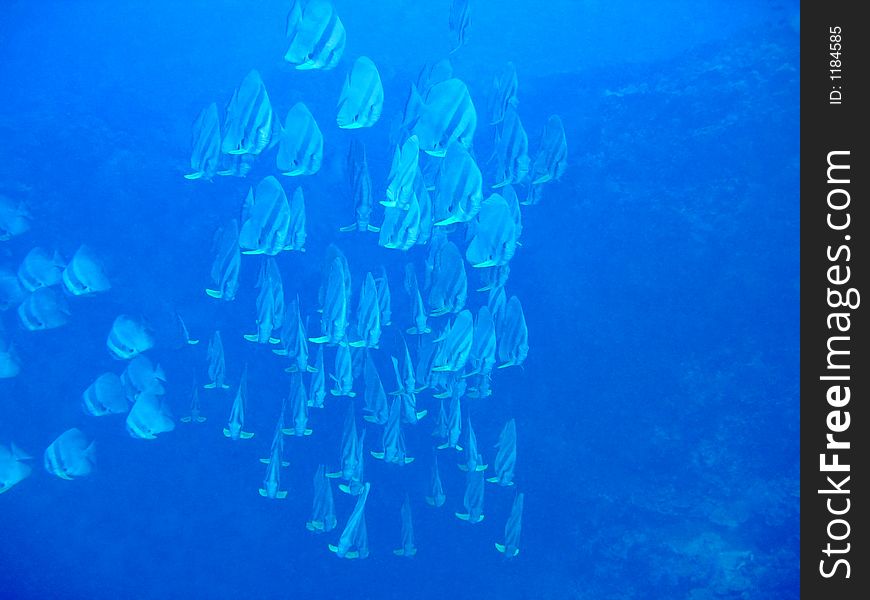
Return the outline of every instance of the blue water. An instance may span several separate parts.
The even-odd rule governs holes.
[[[505,61],[514,61],[519,75],[519,109],[533,148],[549,114],[562,116],[570,155],[563,180],[546,185],[541,204],[523,207],[523,242],[512,262],[508,290],[523,301],[531,348],[524,367],[497,371],[491,398],[468,402],[484,457],[492,460],[498,432],[509,417],[516,418],[519,440],[516,488],[526,494],[520,556],[509,562],[496,552],[515,491],[487,486],[484,523],[460,523],[464,477],[447,453],[440,460],[448,503],[434,510],[423,503],[431,461],[431,420],[405,432],[414,463],[400,469],[371,460],[365,468],[373,489],[366,508],[371,557],[343,561],[329,552],[354,504],[335,489],[339,529],[318,537],[307,531],[315,465],[336,463],[346,398],[327,398],[327,408],[312,415],[313,436],[287,440],[287,501],[261,499],[262,464],[288,380],[273,354],[242,339],[254,326],[258,257],[244,257],[239,298],[227,304],[206,298],[213,231],[236,213],[249,186],[275,171],[272,153],[260,159],[246,179],[186,180],[191,122],[209,101],[222,108],[249,69],[259,69],[279,116],[303,99],[321,125],[327,146],[320,174],[283,184],[306,190],[308,251],[278,256],[287,295],[298,292],[308,310],[316,304],[321,258],[332,241],[348,255],[356,289],[365,272],[383,264],[390,274],[395,322],[410,325],[400,274],[408,259],[422,269],[425,247],[404,253],[378,247],[374,236],[337,233],[353,216],[342,169],[349,140],[356,135],[366,143],[375,192],[382,195],[392,154],[389,127],[421,65],[447,55],[447,0],[334,0],[349,40],[342,61],[333,72],[299,72],[283,62],[286,1],[95,2],[5,2],[0,23],[0,194],[27,203],[34,218],[30,232],[0,245],[0,265],[14,269],[33,245],[56,249],[68,258],[84,242],[102,255],[114,287],[102,296],[70,299],[71,322],[55,331],[29,332],[19,327],[14,309],[0,314],[6,336],[14,342],[23,368],[16,378],[0,380],[0,443],[14,442],[37,457],[32,475],[0,497],[0,598],[583,598],[796,598],[798,594],[798,23],[796,2],[476,1],[468,43],[450,58],[482,113],[491,79]],[[248,427],[256,438],[232,443],[221,435],[232,394],[200,393],[207,423],[182,425],[150,442],[130,438],[120,417],[91,418],[80,410],[80,394],[99,373],[124,369],[107,351],[104,338],[120,312],[144,317],[158,334],[158,346],[147,354],[167,370],[167,398],[176,416],[186,415],[194,379],[205,380],[207,339],[216,328],[223,332],[229,382],[236,384],[245,361],[250,365]],[[352,60],[363,53],[377,62],[385,88],[384,118],[372,129],[350,132],[334,127],[334,102]],[[73,426],[97,440],[97,468],[88,478],[64,482],[42,469],[41,453],[53,439]],[[419,552],[411,561],[392,556],[400,541],[399,508],[406,491],[411,497]],[[175,310],[201,344],[179,348],[172,336]],[[493,129],[481,117],[474,141],[479,162],[492,148]],[[377,447],[380,429],[370,425],[367,443]],[[469,303],[475,310],[485,298],[470,290]],[[426,392],[419,405],[438,408]]]

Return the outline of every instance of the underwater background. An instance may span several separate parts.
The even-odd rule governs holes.
[[[12,308],[0,314],[2,336],[14,343],[22,371],[0,382],[0,445],[13,441],[34,456],[32,475],[0,496],[0,598],[664,598],[798,598],[798,250],[799,23],[797,2],[472,1],[473,19],[465,46],[448,56],[480,110],[499,67],[512,60],[519,76],[518,106],[533,149],[550,114],[562,117],[568,149],[567,169],[559,181],[547,184],[539,204],[522,207],[523,241],[512,260],[508,289],[521,299],[529,332],[529,355],[523,365],[494,373],[493,396],[469,402],[481,451],[489,459],[503,424],[514,417],[518,432],[516,488],[525,495],[520,555],[510,561],[497,551],[516,491],[487,486],[484,521],[473,526],[452,516],[462,507],[464,476],[448,453],[438,458],[448,502],[438,510],[424,504],[432,453],[429,419],[404,432],[414,463],[399,468],[372,460],[365,473],[372,486],[365,513],[371,554],[366,560],[341,560],[330,552],[355,502],[335,490],[338,530],[317,536],[306,530],[316,465],[336,463],[347,398],[327,397],[325,410],[312,414],[312,437],[287,440],[286,501],[259,497],[265,455],[289,380],[276,356],[241,337],[254,327],[258,257],[244,257],[237,300],[223,303],[207,297],[214,231],[237,213],[249,187],[276,170],[271,153],[255,163],[248,177],[187,181],[191,123],[212,100],[222,109],[248,70],[259,69],[278,116],[303,99],[324,131],[324,163],[316,176],[281,180],[286,190],[305,188],[308,236],[305,252],[278,256],[288,297],[296,292],[309,309],[315,304],[322,259],[330,242],[347,254],[356,290],[364,273],[384,264],[393,287],[394,323],[410,324],[401,278],[405,262],[423,263],[427,249],[386,250],[370,235],[337,231],[354,217],[343,168],[350,138],[365,140],[376,199],[382,195],[391,159],[390,127],[422,65],[450,52],[447,0],[333,0],[348,33],[345,54],[335,70],[301,72],[284,62],[286,0],[155,2],[5,2],[0,23],[0,195],[28,205],[31,230],[0,245],[0,265],[13,270],[34,245],[57,250],[68,259],[84,243],[102,257],[113,288],[91,298],[71,298],[69,323],[52,331],[25,331]],[[235,386],[245,363],[249,364],[247,441],[229,441],[221,433],[232,403],[232,391],[200,390],[204,424],[182,425],[150,442],[129,437],[121,416],[94,418],[81,411],[81,394],[99,373],[124,369],[106,349],[106,334],[119,313],[142,316],[156,332],[157,346],[147,354],[166,371],[166,397],[176,417],[187,414],[194,382],[205,382],[207,339],[218,328],[224,339],[228,381]],[[359,54],[376,61],[385,90],[384,116],[373,128],[349,132],[335,127],[335,107],[346,72]],[[88,478],[61,481],[42,469],[42,451],[71,426],[97,440],[96,466]],[[406,491],[411,499],[418,552],[411,560],[392,555],[401,542],[399,509]],[[481,117],[474,139],[479,160],[491,152],[493,128]],[[200,345],[180,345],[174,333],[177,312]],[[369,424],[368,442],[377,447],[380,429]],[[417,400],[433,414],[431,395]]]

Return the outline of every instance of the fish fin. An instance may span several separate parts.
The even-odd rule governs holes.
[[[477,466],[475,470],[479,472],[481,471],[485,471],[488,467],[487,463],[482,465],[477,465]]]
[[[309,366],[306,367],[307,372],[312,373],[316,373],[319,371],[315,367]]]
[[[267,492],[265,489],[261,488],[259,488],[258,493],[259,491],[259,495],[263,497],[267,497]]]
[[[468,466],[463,464],[461,464],[457,466],[461,471],[466,472],[470,471],[469,470]]]
[[[449,398],[451,396],[450,392],[446,391],[445,392],[441,392],[433,395],[434,398],[439,399]]]
[[[349,346],[353,348],[359,348],[364,346],[365,345],[365,341],[364,340],[360,340],[358,341],[351,342],[350,341]]]
[[[270,463],[270,459],[268,458],[260,458],[259,461],[264,464],[268,464]]]
[[[507,368],[511,366],[515,366],[513,362],[507,362],[500,365],[496,368],[501,369]]]
[[[228,389],[231,387],[227,384],[222,384],[221,387],[223,389]]]
[[[187,342],[188,345],[196,345],[198,344],[200,340],[196,339],[188,339]]]
[[[268,342],[271,344],[276,345],[280,343],[281,341],[279,338],[269,337]]]
[[[498,551],[499,552],[503,554],[505,553],[506,549],[505,545],[499,543],[495,543],[495,546]]]
[[[430,506],[431,506],[435,507],[436,505],[435,499],[433,497],[427,496],[426,495],[425,500]]]
[[[474,268],[486,268],[496,266],[496,261],[494,260],[486,260],[488,261],[483,261],[478,263],[472,264],[473,269]]]
[[[431,370],[434,372],[450,372],[451,370],[450,366],[448,365],[444,365],[442,366],[434,367],[433,366]]]
[[[309,338],[309,342],[317,344],[321,344],[326,343],[330,340],[328,336],[321,336],[319,337]]]
[[[414,457],[405,457],[404,460],[404,464],[408,464],[412,463],[415,459]]]
[[[202,178],[203,174],[202,172],[196,172],[194,173],[186,174],[185,173],[184,178],[188,180],[196,180]]]
[[[359,557],[359,552],[357,551],[350,551],[345,554],[345,558],[350,559],[358,559]]]
[[[241,431],[240,434],[241,439],[249,439],[253,438],[255,434],[250,432]]]
[[[185,416],[180,419],[180,421],[184,423],[188,423],[191,422],[191,417],[189,416]]]
[[[375,416],[371,415],[364,415],[363,418],[366,421],[370,423],[379,424],[378,420]]]
[[[289,461],[281,461],[281,467],[287,467],[290,465]]]
[[[231,434],[229,430],[227,428],[223,428],[223,433],[225,437],[230,438],[231,438]]]
[[[351,232],[356,230],[357,229],[357,225],[355,224],[351,224],[353,225],[344,226],[339,228],[340,233],[341,232]]]
[[[375,226],[371,225],[368,225],[367,228],[368,231],[374,233],[379,233],[380,231],[380,227]]]
[[[272,349],[273,354],[277,355],[278,356],[287,356],[289,352],[285,349]]]
[[[377,452],[372,450],[370,453],[374,458],[381,460],[383,460],[385,456],[385,452]]]
[[[331,552],[336,553],[338,552],[339,548],[336,546],[332,544],[329,544],[328,547]]]
[[[339,478],[343,475],[342,474],[341,472],[336,472],[332,473],[327,473],[324,475],[328,478],[333,479]]]
[[[469,521],[470,519],[470,514],[462,514],[457,512],[456,511],[455,516],[461,520],[465,521]]]
[[[491,478],[487,478],[486,481],[492,483],[498,483],[499,480],[498,477],[489,477]]]
[[[402,549],[394,549],[393,552],[394,555],[399,556],[404,556],[405,554],[404,550]]]
[[[206,417],[202,416],[197,416],[195,420],[199,423],[205,422],[207,419]]]
[[[285,489],[285,491],[278,491],[277,494],[277,498],[280,499],[286,499],[288,493]]]
[[[281,430],[282,434],[291,436],[295,434],[294,429],[290,428],[282,428]]]
[[[14,443],[10,443],[10,449],[14,459],[18,461],[25,460],[29,460],[34,458],[24,451]]]
[[[264,251],[259,249],[254,249],[250,250],[242,250],[241,253],[245,255],[253,255],[264,254]]]
[[[351,495],[351,491],[349,486],[346,484],[339,484],[338,489],[339,487],[339,490],[346,494]]]
[[[437,446],[437,449],[441,450],[446,449],[450,447],[449,444],[449,443],[444,442],[446,443]]]
[[[310,436],[313,432],[313,430],[311,429],[305,429],[303,433],[304,436]]]
[[[257,334],[244,334],[243,336],[245,340],[249,341],[250,342],[258,343],[259,337]]]
[[[222,294],[220,291],[216,290],[208,289],[208,287],[205,291],[207,295],[213,298],[220,299],[222,298]]]
[[[351,391],[347,393],[347,396],[351,398],[355,398],[357,394],[353,391]]]
[[[215,389],[217,384],[215,383],[208,383],[210,384],[206,384],[202,387],[205,389]]]
[[[419,420],[423,418],[428,414],[428,410],[417,411],[416,416],[417,420]]]

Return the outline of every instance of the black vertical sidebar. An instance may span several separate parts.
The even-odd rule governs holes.
[[[866,312],[870,309],[870,290],[866,285],[870,263],[866,251],[870,228],[867,189],[867,124],[870,120],[870,100],[866,93],[870,62],[866,40],[870,35],[870,22],[858,15],[862,2],[804,1],[801,7],[801,200],[801,596],[807,598],[849,599],[870,597],[870,535],[866,530],[870,483],[870,474],[866,468],[870,435],[867,409],[870,369]]]

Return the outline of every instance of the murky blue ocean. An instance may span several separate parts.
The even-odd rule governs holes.
[[[329,3],[323,0],[53,1],[38,3],[9,0],[0,11],[0,231],[0,392],[0,599],[302,598],[410,599],[785,599],[798,597],[798,212],[799,22],[797,1],[470,1],[466,15],[449,0],[332,0],[331,28],[339,17],[347,39],[333,48],[314,25],[302,64],[284,59],[293,40]],[[463,310],[476,319],[499,289],[520,302],[528,334],[528,356],[505,366],[499,345],[488,396],[479,391],[484,379],[460,358],[440,356],[442,387],[417,376],[416,407],[427,416],[399,426],[409,464],[390,464],[371,455],[385,450],[384,425],[366,420],[365,356],[370,356],[391,402],[406,403],[389,358],[419,360],[422,347],[457,344]],[[262,268],[275,261],[287,305],[299,297],[300,321],[313,339],[337,313],[349,320],[347,337],[308,344],[311,365],[322,348],[329,390],[337,352],[351,352],[354,398],[326,393],[323,408],[306,408],[311,436],[283,436],[282,500],[261,497],[276,422],[286,399],[285,427],[294,427],[291,387],[300,376],[307,392],[314,373],[290,374],[276,343],[245,340],[264,322]],[[356,221],[349,147],[364,146],[371,183],[371,225],[406,216],[409,206],[389,207],[395,153],[413,136],[420,179],[405,198],[420,208],[427,192],[437,212],[458,210],[447,198],[453,155],[480,169],[475,215],[434,226],[430,238],[392,249],[380,233],[338,230]],[[215,231],[252,217],[245,196],[273,176],[287,195],[304,190],[305,248],[242,255],[235,300],[211,298]],[[476,266],[468,247],[492,228],[484,223],[503,156],[505,122],[492,124],[493,81],[511,62],[518,81],[506,104],[528,134],[527,169],[512,180],[522,221],[521,237],[510,219],[498,223],[514,255],[496,257],[508,278],[483,291],[498,269]],[[189,180],[193,122],[214,101],[226,143],[233,95],[252,69],[259,73],[274,116],[261,152],[217,153],[224,171]],[[334,553],[359,497],[340,492],[341,478],[329,480],[338,525],[326,533],[309,532],[317,466],[340,471],[343,430],[350,404],[363,445],[367,558],[341,558]],[[160,367],[159,390],[128,394],[119,414],[94,416],[83,409],[82,395],[100,374],[123,375],[131,362],[111,353],[106,340],[119,314],[141,323],[153,344],[141,354]],[[485,482],[481,522],[468,521],[466,457],[471,422],[487,478],[495,476],[498,437],[510,418],[517,424],[516,466],[510,487]],[[339,128],[336,109],[349,72],[361,55],[375,63],[384,92],[380,116],[369,128]],[[304,102],[323,136],[322,159],[315,173],[287,176],[277,156],[293,134],[284,117],[297,102]],[[364,348],[359,306],[367,272],[385,274],[391,293],[391,320],[375,304],[382,330],[378,347]],[[470,112],[421,89],[420,70],[445,58],[470,98],[477,126],[466,130]],[[467,279],[467,299],[440,315],[432,290],[448,268],[437,247],[455,244]],[[71,481],[45,469],[47,447],[73,427],[88,446]],[[88,247],[111,289],[77,296],[58,273],[74,271],[80,246]],[[126,413],[145,394],[171,421],[154,439],[138,439]],[[459,453],[433,432],[454,397],[461,397]],[[228,389],[209,389],[208,343],[221,331]],[[498,552],[515,498],[524,495],[519,555]],[[409,333],[417,313],[404,281],[408,263],[417,275],[431,334]],[[224,436],[245,367],[248,376],[243,440]],[[351,286],[326,301],[333,244],[346,258]],[[545,157],[551,114],[561,119],[567,154],[556,162]],[[411,507],[416,556],[401,558],[403,500]],[[446,500],[440,508],[427,504],[436,455]],[[428,141],[427,118],[450,145],[443,159]],[[37,265],[37,286],[26,277],[36,247],[54,266]],[[185,422],[195,390],[205,422]],[[412,115],[411,84],[423,101]],[[199,344],[187,344],[178,317]]]

